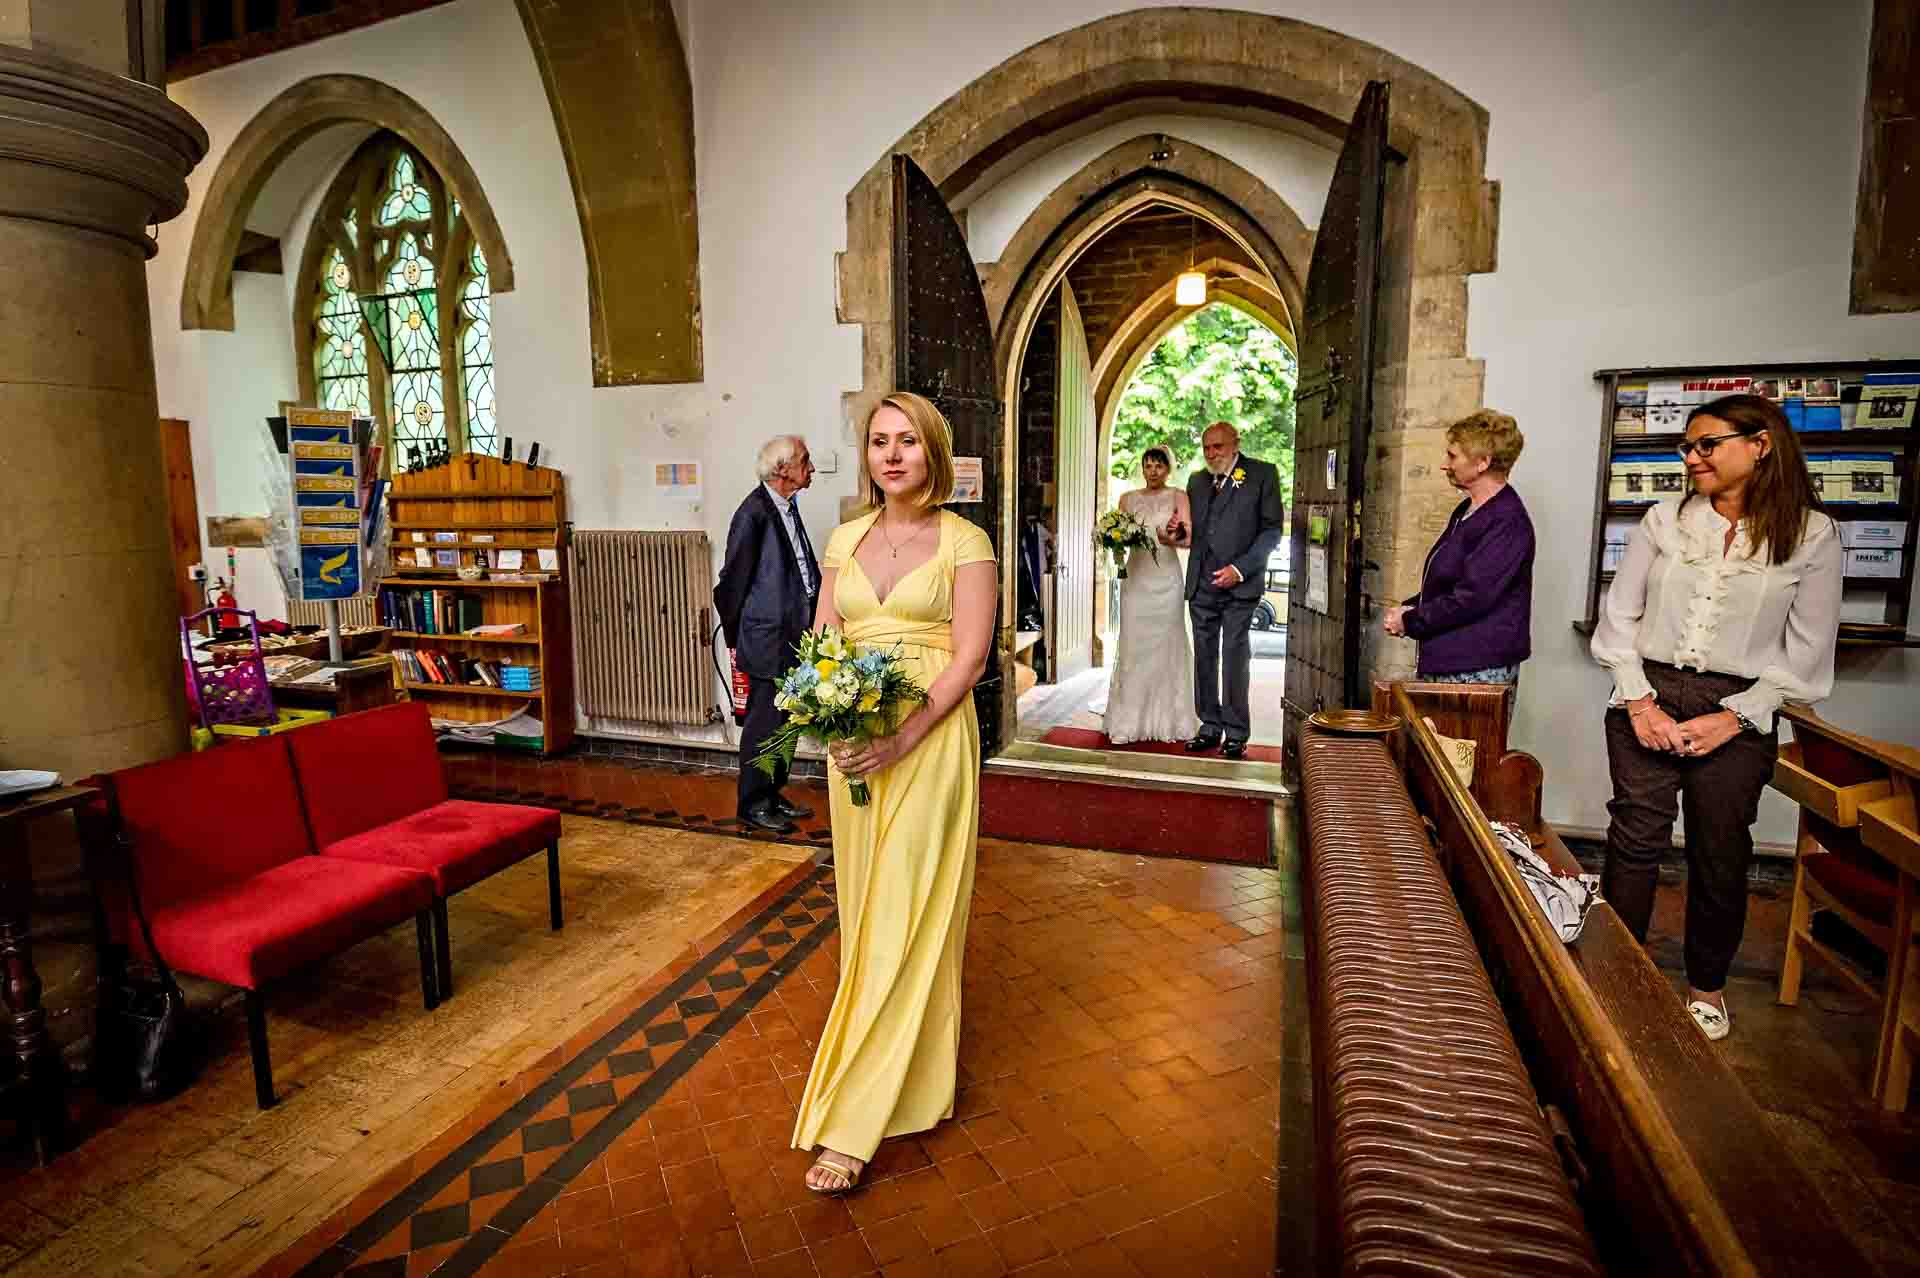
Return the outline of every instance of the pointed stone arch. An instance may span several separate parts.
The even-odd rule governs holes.
[[[1452,499],[1422,460],[1446,424],[1482,405],[1484,366],[1466,353],[1468,278],[1494,269],[1499,188],[1485,179],[1488,113],[1469,97],[1432,73],[1369,42],[1295,19],[1214,8],[1169,6],[1112,15],[1050,37],[1003,61],[940,103],[879,156],[847,195],[847,249],[836,259],[840,320],[863,329],[862,384],[843,395],[844,421],[860,422],[889,389],[895,363],[891,155],[909,155],[954,204],[1048,148],[1119,121],[1153,113],[1219,116],[1339,142],[1369,80],[1392,84],[1389,145],[1398,164],[1389,185],[1383,241],[1386,271],[1377,312],[1374,463],[1369,466],[1366,538],[1383,597],[1412,592],[1419,557],[1403,550],[1423,518]],[[1012,536],[1013,507],[1002,505],[1002,538]],[[1396,650],[1382,670],[1409,658]],[[1002,450],[1014,448],[1011,422]]]
[[[1114,146],[1055,187],[1020,225],[983,281],[991,321],[999,328],[1011,295],[1057,231],[1093,202],[1135,181],[1150,189],[1155,176],[1174,180],[1169,190],[1181,184],[1214,193],[1244,216],[1265,243],[1246,245],[1261,257],[1291,312],[1298,311],[1314,237],[1294,208],[1268,184],[1238,164],[1197,143],[1163,132],[1133,138]]]
[[[458,202],[488,263],[492,293],[510,292],[515,287],[512,260],[495,215],[473,169],[445,129],[424,107],[402,91],[362,75],[316,75],[288,88],[253,117],[226,150],[200,204],[182,284],[180,315],[182,329],[234,329],[232,286],[234,259],[254,203],[282,162],[314,134],[337,125],[360,124],[393,132],[414,146],[443,179]]]
[[[1263,223],[1213,189],[1175,173],[1152,168],[1128,175],[1073,209],[1046,208],[1045,222],[1040,208],[1029,221],[1036,245],[995,316],[991,295],[988,310],[995,320],[997,368],[1011,414],[1020,353],[1024,351],[1041,306],[1080,254],[1141,209],[1158,204],[1184,210],[1210,227],[1215,238],[1198,246],[1203,258],[1232,249],[1261,268],[1254,271],[1224,255],[1214,259],[1259,280],[1289,317],[1299,311],[1312,238],[1288,205],[1259,182],[1270,198],[1270,213],[1279,214],[1295,253],[1291,257]],[[1290,334],[1294,326],[1289,318],[1284,327]],[[1011,241],[1010,249],[1023,249]]]

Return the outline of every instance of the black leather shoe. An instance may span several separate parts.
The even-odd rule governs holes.
[[[770,805],[774,813],[793,820],[802,820],[810,818],[814,815],[813,809],[793,803],[782,796],[777,796]]]
[[[1221,743],[1221,737],[1217,734],[1202,732],[1191,739],[1186,743],[1185,748],[1189,753],[1208,753],[1217,748]]]
[[[776,811],[769,807],[761,807],[740,813],[739,819],[743,824],[777,834],[792,834],[798,828]]]
[[[1232,760],[1238,760],[1244,758],[1248,743],[1244,740],[1230,740],[1225,742],[1221,751],[1224,758]]]

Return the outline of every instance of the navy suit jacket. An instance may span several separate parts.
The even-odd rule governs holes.
[[[1203,469],[1190,478],[1187,485],[1193,528],[1187,567],[1186,596],[1191,600],[1207,580],[1202,568],[1210,554],[1218,566],[1233,565],[1243,579],[1226,593],[1244,600],[1257,599],[1264,591],[1268,556],[1278,547],[1284,530],[1285,512],[1277,468],[1271,463],[1242,455],[1234,465],[1245,473],[1238,486],[1230,479],[1216,495],[1211,472]]]
[[[814,592],[805,589],[784,518],[763,484],[757,485],[737,510],[729,528],[724,561],[713,595],[728,645],[734,650],[739,667],[751,676],[777,680],[793,664],[795,647],[813,620],[819,580],[817,558],[814,562]]]

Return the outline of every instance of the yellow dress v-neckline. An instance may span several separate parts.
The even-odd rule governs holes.
[[[859,569],[862,579],[878,607],[883,610],[906,580],[940,559],[947,529],[946,512],[941,511],[937,516],[938,525],[934,549],[928,558],[896,577],[886,595],[882,596],[873,580],[857,556],[867,537],[877,527],[878,519],[877,515],[855,543],[848,557],[855,567]]]

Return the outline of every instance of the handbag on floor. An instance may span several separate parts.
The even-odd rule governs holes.
[[[204,1048],[203,1030],[154,941],[142,903],[130,844],[120,823],[118,809],[109,786],[111,834],[132,912],[137,920],[151,963],[143,966],[121,961],[113,973],[103,976],[95,1044],[93,1075],[96,1088],[107,1099],[151,1102],[165,1099],[186,1087],[198,1072]]]
[[[1598,877],[1590,874],[1568,877],[1555,874],[1547,863],[1533,848],[1525,833],[1516,826],[1495,820],[1489,823],[1496,839],[1507,854],[1552,927],[1565,944],[1578,940],[1589,912],[1601,899],[1598,889]]]

